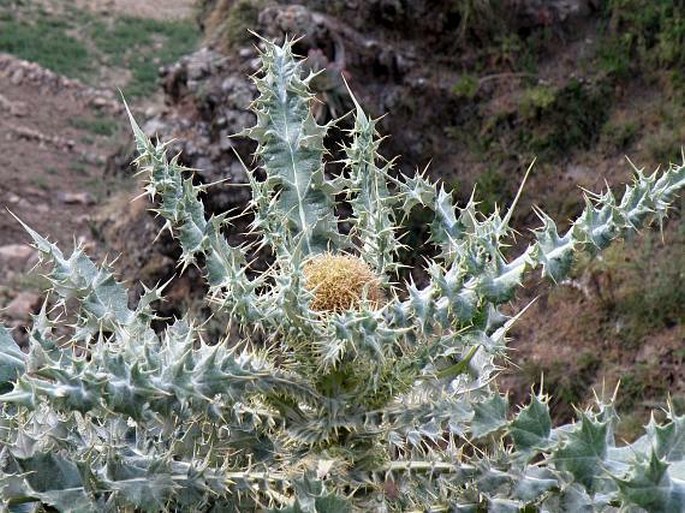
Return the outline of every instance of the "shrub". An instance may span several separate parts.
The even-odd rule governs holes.
[[[358,105],[343,160],[346,170],[333,178],[324,174],[324,139],[328,127],[316,124],[310,109],[313,96],[287,41],[282,47],[263,41],[262,69],[255,79],[259,94],[252,106],[258,122],[245,133],[256,140],[264,174],[248,171],[252,195],[252,243],[234,248],[221,234],[232,218],[227,214],[206,217],[199,196],[202,191],[175,159],[167,160],[164,143],[151,144],[131,117],[145,188],[183,248],[179,266],[203,265],[212,304],[230,316],[234,338],[208,341],[191,319],[178,319],[159,335],[150,326],[155,314],[150,304],[162,297],[163,286],[146,291],[132,309],[127,294],[105,265],[96,266],[78,246],[69,257],[35,231],[26,227],[45,260],[52,262],[50,300],[35,318],[25,354],[5,329],[0,330],[0,441],[1,500],[10,512],[37,511],[42,503],[62,511],[247,511],[334,512],[357,511],[616,511],[674,512],[685,508],[685,418],[670,410],[666,425],[649,424],[643,437],[630,446],[617,447],[611,433],[617,417],[610,401],[599,401],[595,409],[579,412],[576,424],[553,428],[544,392],[535,393],[529,404],[512,413],[493,381],[506,355],[505,336],[513,321],[497,309],[512,297],[525,274],[537,268],[556,282],[568,274],[575,254],[598,251],[651,218],[662,220],[677,191],[685,184],[685,164],[649,176],[640,171],[620,199],[607,192],[589,200],[583,213],[562,236],[551,219],[539,211],[542,224],[527,250],[509,261],[503,255],[511,212],[480,215],[473,201],[456,209],[451,194],[422,176],[396,176],[377,152],[380,142],[374,123]],[[429,242],[436,247],[436,257],[427,263],[428,283],[396,283],[402,220],[419,206],[433,211]],[[349,269],[358,279],[342,276],[340,294],[355,293],[353,300],[334,302],[332,307],[311,308],[315,300],[335,292],[335,280],[316,281],[312,262],[336,257],[335,276]],[[274,261],[265,273],[252,270],[245,256],[250,246],[270,248]],[[347,203],[349,231],[340,231],[336,205]]]
[[[620,77],[627,77],[637,63],[645,64],[654,69],[682,65],[685,60],[685,19],[683,15],[685,4],[682,0],[610,0],[604,3],[604,10],[609,20],[608,34],[603,43],[600,57],[608,71],[616,74]]]

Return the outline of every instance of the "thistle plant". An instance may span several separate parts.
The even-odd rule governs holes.
[[[670,409],[665,424],[651,420],[642,437],[630,445],[617,445],[612,434],[617,417],[610,400],[600,400],[570,425],[553,427],[544,391],[535,393],[528,404],[513,410],[494,382],[506,358],[506,335],[514,320],[499,311],[534,269],[557,283],[569,273],[575,254],[598,251],[650,220],[662,221],[685,180],[685,163],[648,176],[639,170],[620,198],[609,192],[587,197],[584,211],[563,235],[545,213],[529,247],[513,259],[504,256],[512,210],[481,215],[474,200],[457,207],[451,193],[421,174],[406,176],[391,172],[392,163],[378,156],[380,140],[374,122],[355,100],[354,122],[342,154],[343,173],[327,175],[324,141],[329,125],[319,126],[311,114],[312,94],[288,40],[281,46],[262,41],[262,69],[254,78],[259,94],[251,107],[258,121],[244,133],[257,142],[256,156],[263,171],[249,170],[251,226],[245,244],[230,246],[223,233],[232,220],[229,214],[206,216],[199,196],[206,186],[193,184],[191,172],[167,157],[165,143],[151,143],[131,117],[145,189],[182,248],[179,266],[197,265],[204,270],[210,303],[230,319],[232,337],[209,341],[191,318],[176,319],[160,334],[150,327],[156,316],[151,305],[163,296],[164,285],[147,290],[131,309],[126,291],[106,264],[96,266],[78,246],[70,256],[26,226],[44,260],[51,263],[49,296],[28,334],[28,349],[22,352],[7,329],[0,329],[0,498],[7,511],[248,511],[335,512],[369,511],[536,512],[685,512],[685,418]],[[419,205],[433,212],[428,234],[436,255],[426,263],[426,284],[399,281],[402,224]],[[264,248],[274,257],[267,271],[252,270],[246,255]],[[342,220],[335,214],[343,201],[351,215]]]

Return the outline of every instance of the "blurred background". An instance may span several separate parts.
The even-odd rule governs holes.
[[[327,69],[312,83],[319,101],[313,110],[320,124],[342,116],[353,105],[342,80],[343,75],[365,109],[380,120],[384,157],[399,156],[395,169],[409,174],[421,168],[453,190],[462,205],[474,190],[484,212],[509,205],[531,160],[538,159],[512,223],[520,234],[512,242],[511,255],[521,248],[538,221],[531,207],[538,206],[564,226],[583,208],[583,190],[621,192],[635,166],[650,171],[682,160],[685,128],[685,0],[317,0],[294,2],[266,0],[0,0],[0,301],[0,320],[20,334],[41,304],[44,284],[24,231],[7,209],[68,251],[78,242],[97,259],[117,257],[114,267],[132,288],[132,302],[142,283],[153,284],[174,277],[161,313],[170,317],[189,310],[208,318],[199,271],[190,269],[181,275],[175,265],[179,250],[167,234],[155,239],[161,225],[149,212],[132,169],[133,147],[119,92],[124,95],[147,133],[171,144],[183,164],[198,170],[194,179],[207,183],[226,178],[235,183],[246,179],[236,154],[251,162],[252,142],[233,135],[254,122],[247,108],[255,92],[249,77],[258,68],[257,40],[247,29],[279,41],[287,34],[300,36],[296,49],[312,71]],[[512,332],[509,370],[502,374],[500,384],[519,403],[544,380],[557,420],[569,420],[575,404],[579,409],[593,402],[593,394],[610,396],[620,379],[617,408],[622,417],[620,435],[629,439],[669,394],[678,411],[685,409],[685,226],[680,199],[666,225],[610,247],[601,257],[579,261],[571,279],[555,287],[532,277],[512,305],[512,312],[537,299]],[[245,206],[250,190],[225,184],[211,187],[203,200],[212,213]],[[423,212],[411,218],[405,241],[412,246],[425,242]],[[414,279],[422,280],[420,255],[404,255]],[[344,139],[345,119],[328,136],[333,147]],[[224,329],[219,314],[206,326],[209,336]],[[226,236],[240,238],[240,226]]]

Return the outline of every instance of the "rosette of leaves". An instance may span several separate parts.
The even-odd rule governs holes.
[[[222,234],[230,215],[206,216],[200,197],[205,186],[194,185],[191,173],[167,157],[164,143],[152,144],[131,117],[145,189],[183,249],[178,266],[199,265],[205,270],[209,301],[228,316],[238,340],[204,340],[201,328],[188,318],[176,320],[159,334],[150,327],[156,315],[150,304],[162,297],[163,285],[147,291],[131,309],[127,293],[106,265],[95,265],[78,246],[70,256],[26,226],[44,260],[51,262],[49,301],[33,322],[26,351],[20,350],[9,331],[0,329],[0,500],[7,511],[244,511],[339,512],[362,511],[631,511],[672,512],[685,510],[685,419],[671,411],[665,424],[649,423],[644,436],[631,445],[617,446],[611,433],[616,417],[610,403],[579,413],[575,424],[553,428],[543,392],[513,413],[493,382],[505,351],[505,334],[513,321],[497,309],[510,299],[526,273],[538,268],[554,282],[566,277],[576,253],[597,251],[651,219],[661,221],[685,180],[684,164],[650,176],[639,171],[619,199],[609,192],[588,199],[582,214],[563,235],[544,213],[532,244],[516,258],[504,258],[510,214],[480,215],[473,200],[459,208],[450,193],[421,174],[412,177],[391,173],[391,163],[379,157],[375,124],[357,104],[344,155],[344,172],[332,177],[326,174],[324,139],[330,126],[319,126],[311,114],[312,92],[288,41],[282,47],[262,40],[262,69],[254,78],[259,94],[251,106],[258,122],[244,133],[257,141],[256,155],[262,171],[247,172],[252,193],[250,243],[233,247]],[[437,255],[426,264],[427,284],[397,283],[403,221],[418,205],[434,212],[428,230]],[[266,272],[252,270],[245,254],[262,247],[270,250],[274,260]],[[351,213],[344,232],[335,213],[341,201]]]

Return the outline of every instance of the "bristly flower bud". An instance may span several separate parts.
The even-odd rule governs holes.
[[[314,297],[310,304],[311,309],[320,312],[339,312],[357,309],[364,298],[370,301],[372,305],[376,306],[380,304],[382,296],[379,280],[365,261],[356,256],[343,254],[339,255],[326,252],[310,258],[304,265],[305,286],[313,293]]]

